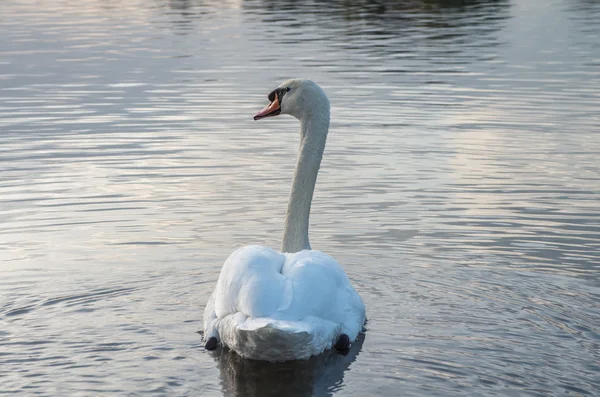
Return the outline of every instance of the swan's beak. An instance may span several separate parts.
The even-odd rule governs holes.
[[[281,113],[281,109],[279,99],[279,95],[275,94],[272,102],[254,116],[254,120],[258,120],[263,118],[275,116],[280,114]]]

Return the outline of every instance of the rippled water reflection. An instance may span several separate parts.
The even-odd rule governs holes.
[[[600,3],[586,0],[508,1],[311,2],[307,1],[81,1],[77,2],[12,0],[1,4],[0,23],[0,392],[49,395],[344,395],[595,395],[600,388],[599,266],[600,260],[600,139],[599,128]],[[307,76],[324,86],[332,101],[332,127],[315,195],[311,231],[313,246],[335,256],[345,267],[367,305],[370,329],[349,356],[326,355],[309,361],[278,366],[247,362],[230,353],[212,355],[202,349],[199,335],[201,313],[223,261],[233,248],[253,242],[278,248],[297,142],[296,122],[287,117],[255,123],[250,117],[264,105],[268,91],[290,76]]]

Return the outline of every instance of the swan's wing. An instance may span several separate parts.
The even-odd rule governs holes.
[[[284,255],[265,247],[255,246],[247,246],[233,252],[223,265],[215,291],[215,313],[218,318],[222,318],[229,314],[240,313],[250,317],[265,317],[270,316],[278,310],[286,307],[286,301],[290,300],[291,291],[281,271],[285,259]]]
[[[341,324],[341,333],[348,335],[351,341],[354,341],[363,328],[366,320],[366,310],[363,302],[359,295],[350,283],[349,283],[347,287],[340,291],[339,299],[342,299],[345,303],[343,311],[343,316]]]
[[[218,332],[217,328],[218,324],[218,319],[216,315],[214,307],[215,306],[215,302],[216,288],[211,294],[205,308],[203,317],[204,331],[204,339],[207,340],[212,337],[218,337]]]
[[[286,255],[286,261],[282,270],[283,274],[293,282],[293,299],[288,310],[290,314],[299,319],[312,316],[340,325],[339,332],[347,334],[351,340],[355,339],[365,321],[365,307],[360,297],[351,284],[342,267],[331,257],[319,251],[311,250]]]

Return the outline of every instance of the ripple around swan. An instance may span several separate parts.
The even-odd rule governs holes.
[[[600,387],[599,244],[600,144],[598,130],[600,6],[585,0],[455,2],[440,0],[373,2],[257,0],[217,2],[188,0],[43,2],[11,0],[3,3],[0,24],[0,323],[0,383],[5,393],[84,395],[263,395],[276,391],[290,395],[593,395]],[[368,331],[353,355],[322,357],[281,367],[244,361],[230,353],[214,356],[203,351],[198,334],[202,311],[222,263],[234,247],[250,243],[278,247],[297,142],[296,121],[285,118],[253,122],[251,116],[265,104],[267,90],[289,76],[308,76],[323,85],[332,100],[332,125],[312,209],[311,242],[341,262],[367,304]]]

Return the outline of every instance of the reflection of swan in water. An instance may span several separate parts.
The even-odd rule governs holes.
[[[362,347],[365,335],[361,333],[351,347],[347,355],[338,354],[333,351],[327,351],[320,355],[312,357],[306,360],[298,360],[276,363],[244,359],[233,351],[225,348],[214,355],[219,367],[223,394],[228,397],[298,397],[319,396],[331,396],[342,384],[344,373],[356,359]]]

